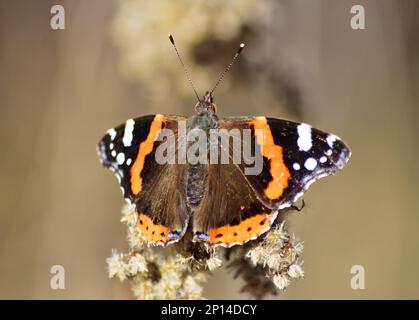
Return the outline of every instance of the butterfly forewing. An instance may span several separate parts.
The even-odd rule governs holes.
[[[186,118],[177,116],[151,115],[129,120],[121,125],[108,131],[98,144],[98,151],[102,164],[114,172],[118,179],[124,196],[129,202],[135,205],[137,213],[137,225],[141,232],[150,243],[163,245],[177,241],[182,237],[186,229],[188,220],[188,211],[185,205],[185,188],[184,178],[186,166],[182,164],[156,161],[156,150],[163,143],[176,143],[178,124]],[[174,139],[162,138],[163,128],[172,133]]]
[[[290,174],[287,185],[280,196],[276,201],[279,205],[279,208],[287,207],[293,204],[298,198],[302,196],[312,183],[321,178],[334,174],[345,166],[349,159],[351,154],[350,150],[342,140],[336,136],[311,127],[310,125],[303,123],[299,123],[273,118],[268,118],[267,121],[273,137],[274,143],[282,148],[283,161]]]

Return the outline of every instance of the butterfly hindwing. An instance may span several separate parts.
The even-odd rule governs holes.
[[[99,143],[98,151],[102,164],[114,172],[118,179],[125,199],[135,205],[137,213],[137,225],[144,237],[152,244],[163,245],[178,241],[186,230],[188,219],[188,213],[185,203],[185,193],[186,187],[183,178],[185,170],[185,164],[169,163],[161,163],[156,160],[156,150],[163,143],[176,143],[175,139],[161,138],[162,129],[170,129],[174,138],[177,134],[179,121],[186,118],[175,116],[167,116],[158,114],[131,119],[119,126],[109,130]]]
[[[277,214],[277,210],[272,210],[259,201],[257,195],[238,167],[233,164],[209,164],[207,167],[207,172],[205,184],[205,193],[198,207],[194,210],[193,217],[194,241],[203,241],[213,246],[220,246],[230,247],[238,244],[242,244],[257,237],[268,230],[275,219]]]

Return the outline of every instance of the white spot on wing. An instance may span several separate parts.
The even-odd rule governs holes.
[[[107,132],[109,135],[112,142],[115,138],[117,133],[115,129],[113,128],[109,129]]]
[[[304,165],[306,169],[310,171],[314,170],[317,165],[317,161],[313,158],[309,158],[305,161]]]
[[[294,163],[293,165],[293,169],[297,171],[300,170],[300,165],[298,163]]]
[[[327,150],[326,154],[329,156],[331,156],[333,152],[330,148],[329,150]]]
[[[327,142],[330,148],[333,148],[334,142],[338,139],[337,136],[333,135],[334,134],[329,134],[326,139]]]
[[[310,150],[312,146],[312,142],[311,127],[310,125],[303,123],[297,127],[298,135],[297,145],[298,145],[300,151],[308,151]]]
[[[118,164],[121,165],[124,163],[125,159],[125,154],[121,152],[121,153],[118,154],[116,158]]]
[[[112,149],[114,148],[114,144],[112,143],[109,144],[109,149],[113,150]]]
[[[111,156],[114,157],[116,156],[116,152],[114,149],[111,153]]]
[[[320,159],[320,163],[325,163],[327,160],[328,159],[324,156],[323,155]]]
[[[131,158],[128,158],[126,161],[126,165],[130,166],[128,165],[130,165],[132,161]]]
[[[123,145],[126,147],[132,146],[131,145],[133,138],[133,133],[135,122],[133,119],[130,119],[126,121],[124,132],[123,141]]]

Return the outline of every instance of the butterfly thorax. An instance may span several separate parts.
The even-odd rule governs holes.
[[[207,110],[204,110],[200,112],[189,118],[187,122],[187,130],[198,129],[202,130],[206,133],[208,133],[210,129],[214,129],[218,128],[218,118],[216,114],[212,112]]]
[[[217,108],[213,101],[213,97],[211,93],[207,92],[203,98],[195,105],[195,109],[196,113],[195,115],[188,119],[187,128],[189,130],[198,129],[202,130],[207,134],[209,133],[210,129],[214,129],[218,128],[218,118],[216,114]]]

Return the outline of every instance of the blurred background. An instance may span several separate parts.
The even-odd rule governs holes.
[[[129,297],[127,289],[116,280],[108,280],[105,260],[114,248],[127,250],[125,226],[119,221],[123,201],[114,175],[100,166],[94,147],[106,130],[132,117],[153,113],[192,114],[195,99],[167,38],[169,32],[173,34],[200,93],[210,89],[241,41],[248,46],[214,96],[221,116],[242,115],[265,115],[303,121],[340,136],[352,147],[353,155],[347,167],[337,175],[317,182],[305,196],[306,208],[291,218],[289,230],[305,243],[304,259],[305,279],[295,282],[279,299],[338,299],[419,298],[419,231],[418,180],[419,32],[419,0],[335,1],[331,0],[161,1],[127,0],[58,1],[2,0],[0,4],[0,135],[1,149],[0,172],[0,298],[17,299],[116,299]],[[204,291],[207,298],[248,298],[239,292],[242,282],[232,279],[232,274],[223,269],[214,274]],[[365,7],[366,30],[353,30],[350,25],[352,5],[361,4]],[[59,3],[65,7],[65,30],[50,29],[51,6]],[[50,268],[54,265],[65,266],[66,290],[52,290]],[[350,285],[352,265],[362,265],[365,269],[365,290],[353,290]]]

